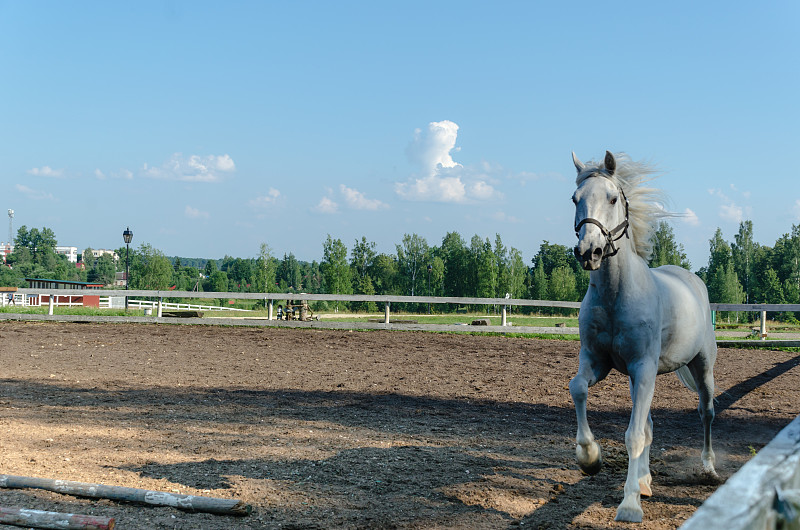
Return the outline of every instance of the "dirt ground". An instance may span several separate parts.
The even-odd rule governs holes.
[[[630,404],[626,378],[616,373],[589,391],[590,423],[605,452],[606,466],[592,478],[581,473],[574,460],[575,418],[567,386],[577,367],[578,342],[396,331],[349,332],[345,331],[144,324],[103,324],[0,321],[0,473],[62,479],[242,500],[254,507],[246,517],[221,516],[68,496],[37,490],[0,490],[0,505],[115,517],[119,529],[326,528],[631,528],[612,520],[621,497],[627,461],[623,440]],[[719,473],[726,480],[800,411],[800,354],[780,352],[720,349],[717,365],[717,419],[714,428]],[[702,476],[699,455],[702,437],[696,397],[671,375],[659,376],[654,402],[653,497],[643,500],[645,529],[678,527],[718,487]]]

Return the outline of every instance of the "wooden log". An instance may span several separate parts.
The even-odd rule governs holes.
[[[8,507],[0,507],[0,523],[31,528],[77,530],[113,530],[115,523],[115,519],[106,517],[43,511],[29,509]]]
[[[199,318],[203,317],[204,312],[195,310],[181,310],[177,311],[162,311],[162,317],[183,318]]]
[[[63,480],[7,475],[0,475],[0,488],[27,488],[42,489],[59,493],[83,497],[108,499],[118,501],[133,502],[158,506],[167,506],[191,512],[201,512],[225,515],[234,515],[243,516],[251,513],[252,507],[239,500],[177,494],[135,488],[112,486]]]

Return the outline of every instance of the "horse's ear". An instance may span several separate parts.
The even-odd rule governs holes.
[[[579,174],[585,170],[585,166],[577,157],[574,152],[572,152],[572,156],[574,165],[575,165],[576,169]]]
[[[606,151],[605,159],[604,162],[604,166],[609,175],[613,175],[616,169],[616,163],[615,159],[613,155],[610,151]]]

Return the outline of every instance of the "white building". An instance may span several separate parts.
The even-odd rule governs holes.
[[[55,246],[55,252],[66,256],[69,262],[73,263],[77,263],[78,250],[77,247],[71,246]]]
[[[112,250],[104,249],[92,249],[93,258],[96,260],[103,254],[110,254],[113,259],[116,262],[119,258],[116,252]]]

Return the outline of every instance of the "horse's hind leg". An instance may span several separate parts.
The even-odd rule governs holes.
[[[713,367],[716,355],[716,344],[708,346],[695,357],[688,365],[697,386],[699,401],[698,410],[703,424],[704,434],[704,445],[701,455],[704,471],[711,476],[718,477],[715,468],[715,455],[712,448],[711,426],[715,416],[714,405],[714,384]]]
[[[581,469],[586,473],[592,475],[600,471],[602,464],[602,458],[599,444],[595,441],[587,420],[586,403],[588,395],[588,388],[606,377],[610,371],[610,366],[607,362],[597,359],[586,349],[582,348],[579,357],[579,367],[576,376],[570,381],[569,388],[575,406],[578,427],[576,439],[576,456]]]

